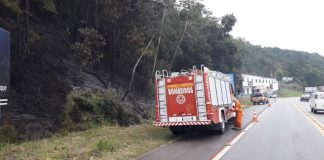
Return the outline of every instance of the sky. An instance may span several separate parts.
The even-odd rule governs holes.
[[[233,13],[237,20],[237,21],[231,34],[235,37],[240,37],[244,38],[252,44],[270,47],[278,47],[284,49],[289,49],[301,51],[306,51],[312,53],[318,53],[324,56],[324,9],[321,0],[204,0],[200,2],[205,5],[208,10],[212,11],[214,16],[219,17],[224,15]]]

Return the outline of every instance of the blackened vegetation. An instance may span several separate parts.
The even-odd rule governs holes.
[[[4,111],[4,123],[16,129],[19,139],[48,137],[52,132],[85,129],[97,124],[110,123],[116,123],[125,126],[138,123],[140,119],[149,117],[149,113],[154,106],[152,75],[153,65],[157,70],[170,68],[174,70],[187,69],[195,65],[204,64],[215,70],[238,73],[241,66],[242,50],[237,47],[236,43],[229,34],[237,19],[232,15],[226,15],[221,18],[213,17],[209,11],[201,4],[193,0],[180,0],[179,5],[173,0],[164,0],[164,4],[153,0],[63,0],[59,1],[49,0],[32,0],[12,1],[0,0],[0,25],[11,32],[12,40],[11,51],[11,81],[10,104]],[[155,35],[138,64],[131,89],[124,102],[119,101],[127,88],[132,75],[133,67],[151,39]],[[156,64],[154,57],[158,54]],[[165,25],[162,30],[161,24]]]

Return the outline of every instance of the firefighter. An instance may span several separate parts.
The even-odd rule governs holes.
[[[235,116],[234,127],[231,129],[235,129],[240,130],[242,129],[242,120],[243,112],[242,107],[239,100],[235,98],[232,99],[232,100],[234,104],[232,111],[236,113]]]

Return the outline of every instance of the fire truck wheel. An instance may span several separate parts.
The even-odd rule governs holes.
[[[224,133],[226,129],[225,121],[225,117],[222,113],[222,122],[218,124],[219,126],[218,125],[219,129],[218,132],[219,134],[223,134]]]
[[[170,126],[170,129],[173,134],[176,135],[182,134],[184,131],[182,127],[180,126]]]
[[[210,125],[210,130],[209,130],[211,134],[223,134],[225,132],[226,128],[224,115],[222,113],[222,122],[221,122],[217,124],[212,123],[211,127]]]

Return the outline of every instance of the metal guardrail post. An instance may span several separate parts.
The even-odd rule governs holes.
[[[2,126],[2,106],[6,106],[8,103],[8,99],[0,99],[0,126]]]

